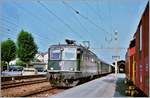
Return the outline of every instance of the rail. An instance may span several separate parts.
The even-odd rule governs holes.
[[[45,78],[43,79],[31,80],[27,81],[13,82],[8,83],[6,82],[7,83],[2,83],[1,85],[1,89],[3,89],[15,87],[27,85],[34,84],[38,83],[47,82],[47,79]]]
[[[50,91],[48,92],[53,92],[53,91],[58,89],[53,87],[48,87],[47,86],[43,87],[39,89],[25,93],[20,96],[21,97],[29,97],[43,92]]]
[[[17,76],[1,76],[1,82],[10,81],[15,80],[28,79],[35,78],[46,77],[46,75],[45,74],[42,74],[38,75],[31,75]]]

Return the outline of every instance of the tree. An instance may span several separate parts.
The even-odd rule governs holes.
[[[20,66],[24,66],[26,64],[24,62],[18,59],[17,61],[16,59],[16,65]]]
[[[16,46],[14,42],[9,38],[5,41],[1,42],[1,59],[4,63],[7,62],[7,70],[9,70],[9,63],[10,61],[15,59],[16,57]]]
[[[31,34],[27,32],[22,30],[18,36],[17,42],[18,50],[17,49],[18,58],[22,61],[26,63],[26,66],[27,68],[30,62],[34,57],[37,52],[38,52],[37,49],[38,49],[36,43],[35,44],[34,39]]]

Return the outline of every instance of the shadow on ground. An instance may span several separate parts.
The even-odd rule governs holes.
[[[124,74],[121,74],[121,76],[118,76],[118,79],[116,83],[116,89],[114,95],[114,97],[127,97],[125,94],[126,84],[125,86],[124,81],[125,77]]]

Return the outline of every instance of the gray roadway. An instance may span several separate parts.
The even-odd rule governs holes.
[[[63,92],[56,95],[50,96],[50,98],[66,98],[66,97],[70,98],[81,97],[79,98],[88,97],[124,97],[119,90],[120,90],[121,87],[120,86],[124,86],[122,85],[123,82],[122,81],[125,76],[124,74],[118,74],[116,79],[115,74],[109,74],[109,75],[99,78],[83,84],[67,90]],[[119,88],[118,86],[116,85],[119,85]],[[121,84],[117,84],[120,83],[121,83]]]

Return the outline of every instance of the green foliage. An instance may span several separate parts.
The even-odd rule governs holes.
[[[1,66],[7,66],[7,63],[3,61],[1,61]]]
[[[33,38],[31,34],[22,30],[18,36],[17,42],[18,50],[17,49],[18,56],[20,60],[26,63],[29,63],[34,57],[37,52],[37,48],[38,50],[36,43],[35,43]]]
[[[22,61],[18,59],[16,62],[16,65],[21,66],[25,66],[26,65],[25,62]]]
[[[1,42],[1,59],[4,63],[5,62],[9,63],[10,61],[15,59],[16,57],[16,46],[14,42],[10,39],[6,39],[8,40]]]

